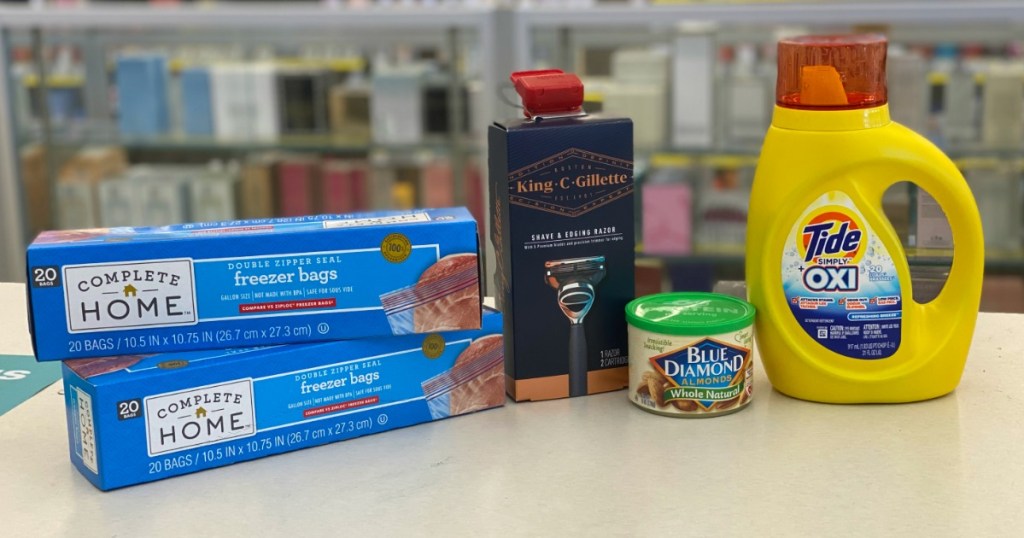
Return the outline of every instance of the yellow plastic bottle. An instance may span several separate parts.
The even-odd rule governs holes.
[[[955,389],[961,377],[977,317],[984,269],[983,233],[977,207],[967,184],[953,163],[925,138],[890,120],[885,91],[885,38],[880,36],[802,37],[779,42],[777,105],[762,150],[753,185],[747,235],[746,270],[750,301],[757,307],[756,336],[762,362],[772,385],[782,393],[801,399],[835,403],[906,402],[939,397]],[[925,305],[914,302],[908,264],[899,238],[882,211],[882,195],[891,185],[908,180],[931,193],[942,207],[950,223],[955,251],[947,282],[938,297]]]

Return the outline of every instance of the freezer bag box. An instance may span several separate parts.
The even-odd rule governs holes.
[[[633,130],[631,120],[590,117],[514,121],[492,125],[488,136],[492,216],[492,239],[498,258],[498,282],[505,320],[506,370],[509,394],[517,401],[546,399],[597,393],[626,387],[628,359],[625,306],[634,296]]]
[[[64,363],[63,372],[71,461],[96,487],[106,490],[164,478],[500,406],[505,403],[501,314],[488,310],[481,329],[465,331],[256,348],[199,351],[72,360]]]
[[[27,250],[30,320],[37,359],[46,360],[278,344],[480,328],[480,295],[477,227],[467,209],[455,208],[191,224],[151,228],[120,228],[43,232]]]

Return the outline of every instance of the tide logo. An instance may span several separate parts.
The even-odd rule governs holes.
[[[830,206],[813,213],[801,226],[801,236],[798,247],[803,260],[808,266],[803,272],[803,285],[809,290],[815,292],[851,292],[859,290],[859,263],[863,257],[867,239],[864,227],[859,220],[846,209],[838,206]]]
[[[863,225],[845,209],[840,207],[826,207],[810,216],[801,227],[801,236],[798,247],[804,262],[823,265],[857,264],[863,256],[864,246],[867,241]]]

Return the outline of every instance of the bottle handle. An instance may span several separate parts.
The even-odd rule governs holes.
[[[954,252],[948,277],[938,296],[928,303],[922,304],[914,302],[932,327],[956,324],[956,317],[947,314],[963,308],[965,298],[972,301],[970,308],[976,313],[980,294],[985,261],[984,242],[980,216],[972,192],[955,164],[939,150],[929,144],[927,150],[888,160],[871,173],[871,177],[886,178],[880,181],[865,182],[858,185],[859,190],[871,203],[872,208],[881,209],[882,197],[887,189],[898,182],[909,181],[932,196],[942,209],[951,228]]]

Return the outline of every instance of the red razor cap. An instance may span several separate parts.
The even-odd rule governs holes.
[[[531,118],[539,115],[572,113],[581,111],[583,100],[583,84],[575,74],[568,74],[556,69],[513,72],[510,78],[522,100],[526,117]]]
[[[886,56],[887,42],[885,37],[877,34],[864,35],[806,36],[780,40],[778,46],[778,75],[776,93],[776,101],[779,106],[800,109],[855,109],[881,106],[887,102],[886,79]]]

